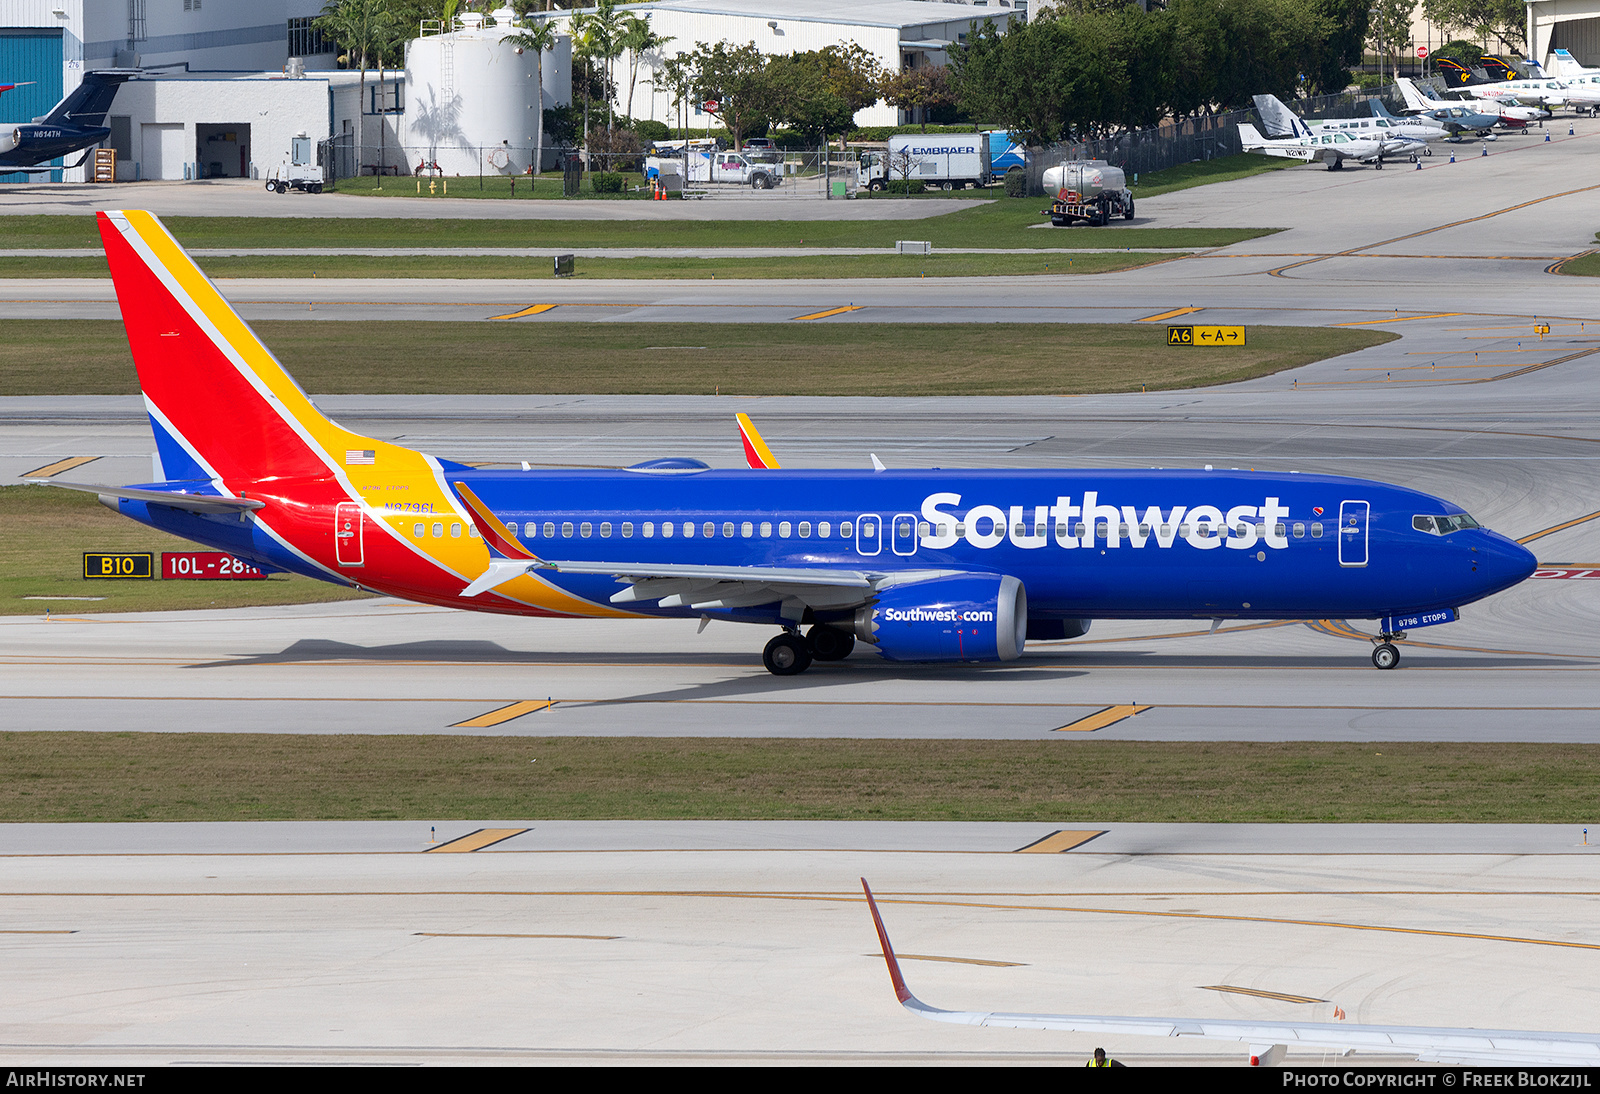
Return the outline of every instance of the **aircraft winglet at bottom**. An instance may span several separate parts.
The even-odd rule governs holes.
[[[915,998],[906,985],[870,887],[864,878],[860,881],[875,924],[896,997],[907,1010],[928,1019],[952,1024],[1162,1037],[1190,1037],[1237,1042],[1249,1045],[1251,1065],[1272,1066],[1282,1062],[1288,1046],[1348,1053],[1359,1048],[1415,1056],[1419,1061],[1462,1064],[1600,1066],[1600,1034],[1318,1023],[1290,1023],[1228,1019],[1204,1019],[960,1011],[933,1008]]]

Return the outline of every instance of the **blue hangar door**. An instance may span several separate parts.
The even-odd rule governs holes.
[[[0,122],[9,126],[45,115],[63,98],[63,38],[61,29],[0,27],[0,84],[32,84],[17,87],[0,95]],[[0,173],[0,183],[19,183],[31,181],[61,181],[61,172],[46,174]],[[51,162],[61,164],[60,157]]]

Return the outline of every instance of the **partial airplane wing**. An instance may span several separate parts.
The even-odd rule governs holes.
[[[668,564],[631,561],[549,560],[529,552],[476,494],[462,482],[453,484],[492,556],[488,569],[458,595],[470,598],[534,571],[589,575],[609,575],[627,586],[609,598],[615,605],[658,599],[661,607],[689,607],[699,610],[745,607],[787,600],[812,609],[847,608],[866,603],[877,589],[955,575],[958,571],[932,569],[886,573],[827,567],[771,567]]]
[[[942,1010],[921,1002],[908,989],[870,888],[863,877],[861,884],[871,911],[896,997],[906,1009],[926,1019],[954,1024],[1161,1037],[1187,1037],[1238,1042],[1249,1045],[1251,1066],[1273,1066],[1281,1062],[1289,1046],[1347,1053],[1363,1048],[1415,1056],[1419,1061],[1462,1064],[1592,1066],[1600,1065],[1600,1034],[1317,1023],[1279,1023],[1224,1019],[1160,1018]]]
[[[137,500],[199,513],[237,513],[264,508],[265,503],[258,500],[228,496],[156,490],[130,487],[60,482],[48,479],[25,479],[28,484],[54,487],[97,494],[102,498]]]

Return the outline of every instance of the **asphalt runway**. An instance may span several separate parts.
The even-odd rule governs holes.
[[[1402,333],[1400,341],[1270,378],[1201,391],[1089,397],[943,400],[344,396],[319,400],[346,425],[448,456],[549,466],[614,465],[667,454],[738,465],[734,412],[750,411],[786,465],[865,466],[872,451],[894,466],[1204,466],[1324,471],[1402,482],[1449,498],[1538,552],[1541,575],[1408,642],[1399,672],[1373,671],[1361,634],[1338,621],[1273,626],[1098,623],[1084,641],[1037,645],[1011,666],[889,666],[866,654],[786,680],[760,668],[761,629],[676,622],[523,621],[382,601],[225,612],[0,617],[6,728],[422,733],[989,737],[1014,739],[1595,741],[1600,587],[1593,283],[1544,270],[1592,246],[1600,195],[1589,180],[1599,127],[1579,120],[1573,139],[1504,138],[1489,157],[1386,172],[1298,169],[1139,203],[1149,224],[1291,224],[1291,231],[1201,256],[1096,278],[831,282],[223,282],[249,318],[480,318],[548,302],[561,307],[517,320],[771,322],[856,304],[817,322],[1138,320],[1193,306],[1188,322],[1363,323]],[[918,996],[949,1008],[1330,1020],[1336,1004],[1355,1022],[1578,1030],[1597,1024],[1586,913],[1599,887],[1579,826],[1135,826],[1066,817],[1037,825],[589,824],[501,821],[304,825],[0,825],[0,943],[9,970],[0,1053],[9,1062],[1080,1063],[1098,1042],[1129,1063],[1241,1063],[1238,1047],[940,1027],[903,1013],[890,993],[855,878],[872,880]],[[0,399],[0,475],[15,476],[69,456],[97,457],[68,474],[79,481],[141,481],[151,445],[136,398]],[[0,282],[0,316],[115,317],[107,282]],[[514,830],[469,860],[427,846],[494,827]]]
[[[1585,927],[1596,892],[1594,854],[1577,826],[1364,826],[611,822],[411,822],[0,826],[0,945],[7,967],[0,1060],[20,1065],[349,1064],[1081,1064],[1098,1044],[1129,1065],[1243,1064],[1244,1045],[939,1026],[903,1012],[892,992],[857,878],[871,882],[912,990],[930,1005],[954,1008],[1331,1022],[1337,1005],[1353,1023],[1592,1030],[1600,952]],[[1288,1062],[1346,1067],[1394,1061],[1367,1052],[1343,1058],[1301,1051]]]

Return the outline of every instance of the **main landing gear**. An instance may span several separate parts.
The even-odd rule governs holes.
[[[809,668],[813,661],[838,661],[848,656],[853,649],[856,640],[853,634],[830,627],[818,625],[813,627],[804,638],[796,631],[786,631],[776,636],[767,643],[763,653],[763,662],[768,671],[775,675],[786,676],[797,675]]]
[[[1380,634],[1373,638],[1374,646],[1372,657],[1372,662],[1375,667],[1381,670],[1389,670],[1398,666],[1400,659],[1400,653],[1397,647],[1392,644],[1393,640],[1404,640],[1404,632],[1393,634]]]

